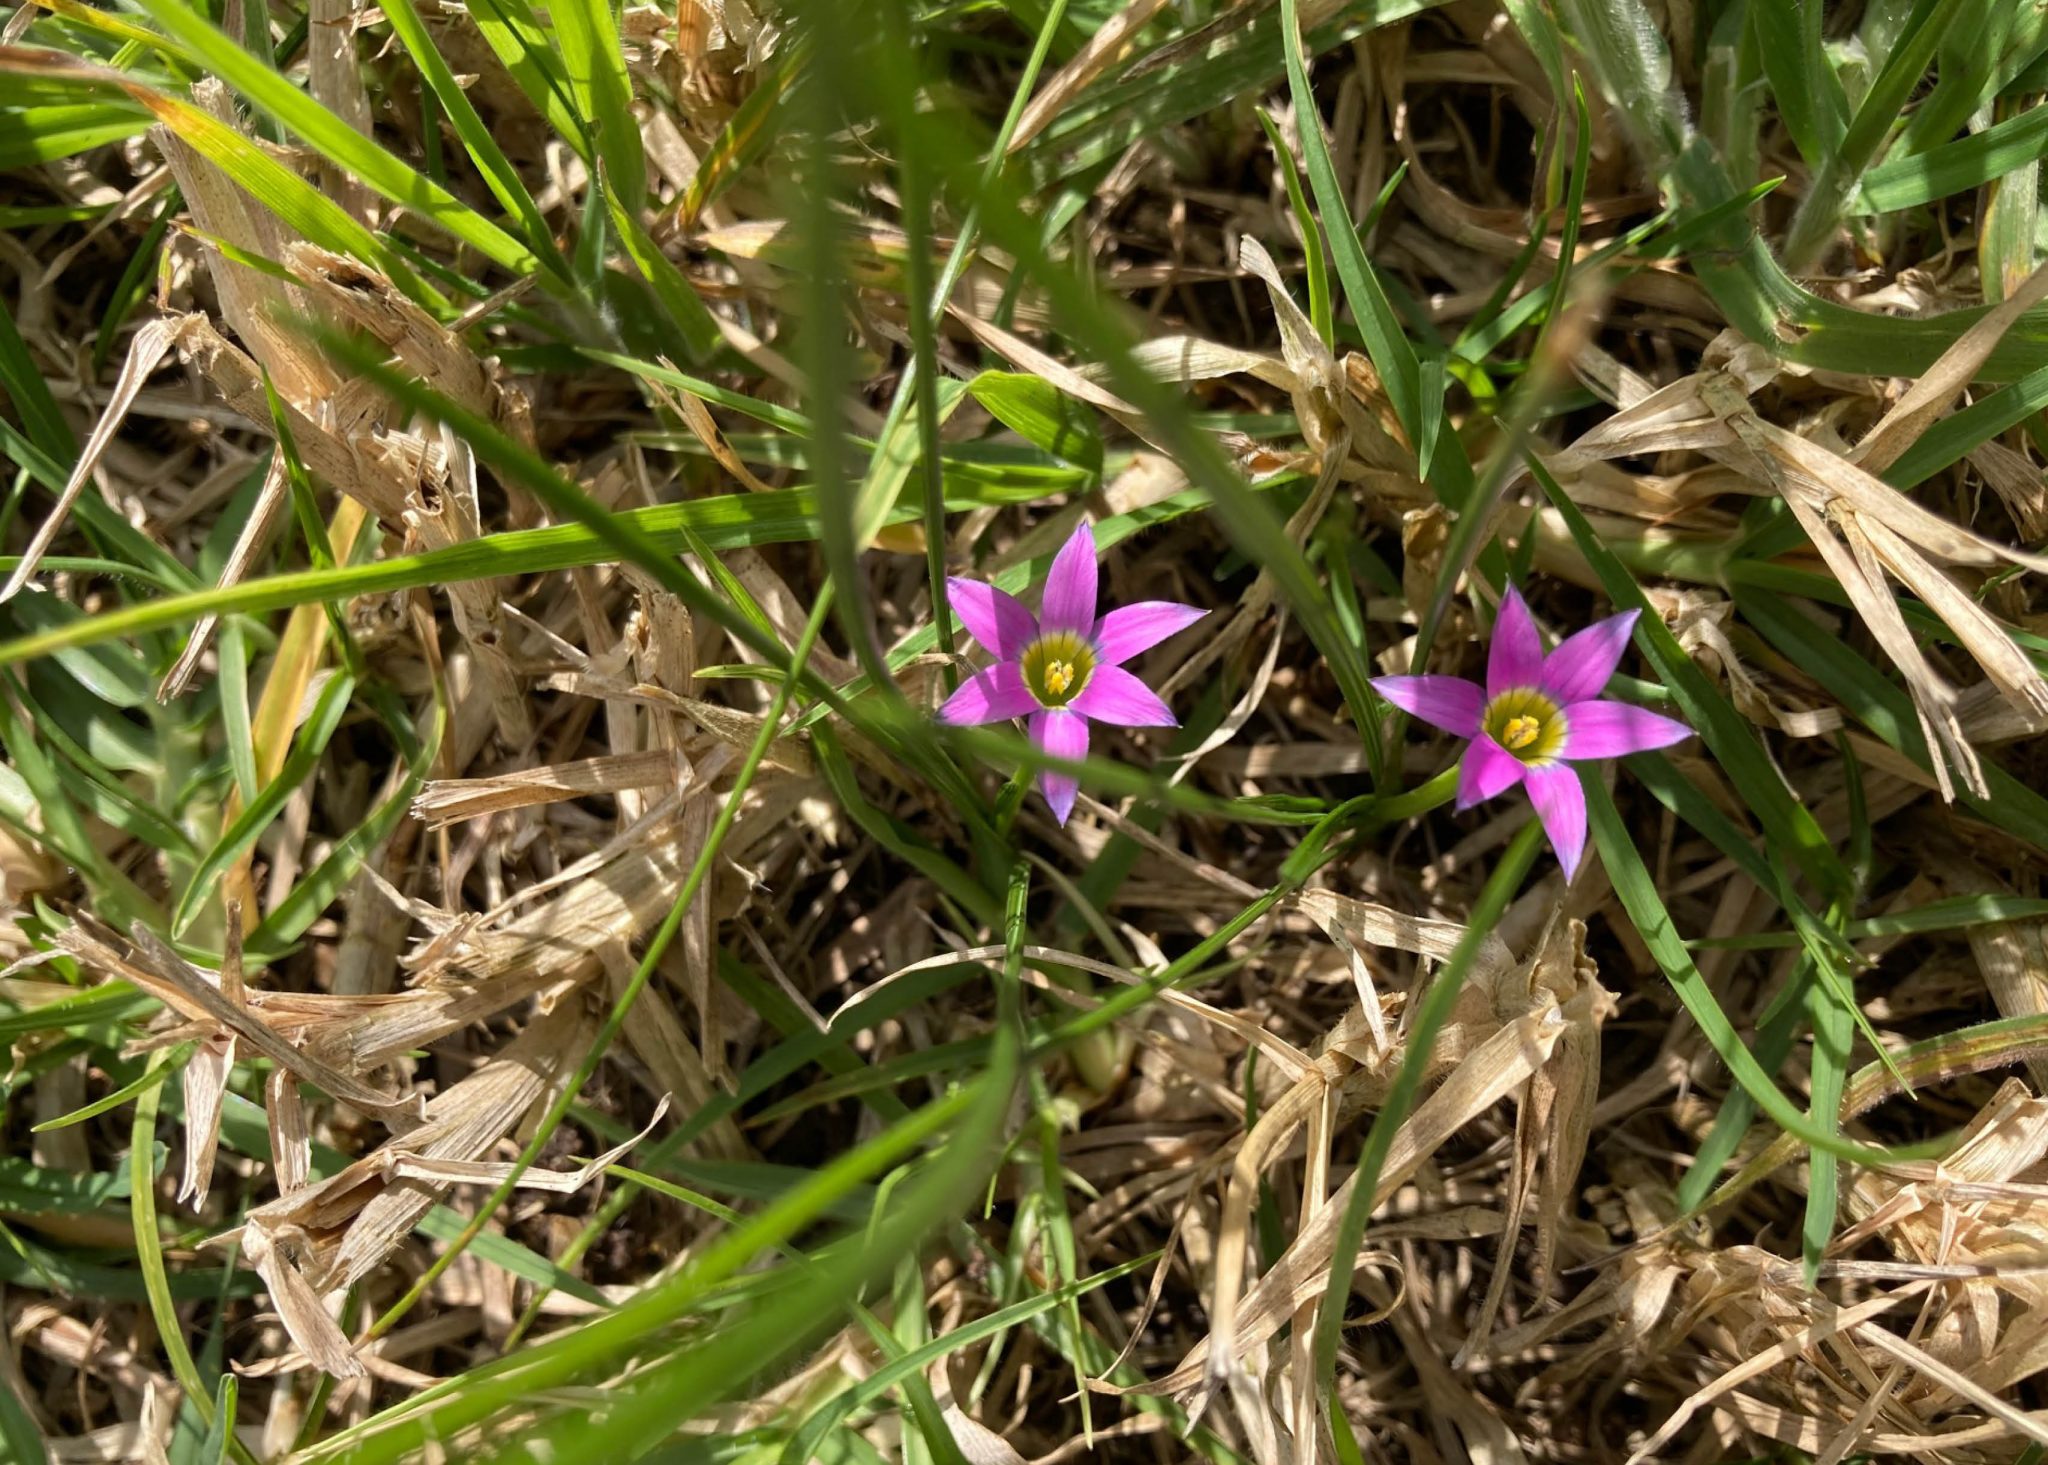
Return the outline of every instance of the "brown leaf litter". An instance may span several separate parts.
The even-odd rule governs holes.
[[[1199,986],[1174,989],[1045,1068],[1045,1111],[978,1207],[924,1257],[925,1318],[889,1320],[942,1335],[1066,1278],[1045,1219],[1063,1208],[1079,1276],[1157,1254],[1128,1282],[1087,1294],[1057,1326],[1011,1328],[926,1370],[957,1447],[977,1465],[1189,1458],[1188,1417],[1256,1465],[1328,1459],[1323,1410],[1340,1409],[1379,1459],[1705,1463],[1786,1447],[1833,1465],[1852,1454],[2009,1465],[2048,1434],[2048,970],[2041,921],[1857,941],[1856,993],[1916,1092],[1860,1051],[1838,1118],[1863,1143],[1951,1135],[1940,1159],[1843,1170],[1842,1210],[1810,1287],[1800,1266],[1808,1176],[1798,1144],[1756,1126],[1706,1207],[1681,1215],[1675,1192],[1732,1086],[1600,878],[1539,877],[1490,933],[1374,1193],[1333,1390],[1315,1378],[1311,1331],[1368,1122],[1405,1055],[1414,998],[1462,936],[1478,881],[1525,819],[1518,803],[1376,835],[1233,947]],[[269,965],[244,967],[242,912],[253,926],[368,810],[396,792],[394,761],[352,725],[229,881],[231,916],[186,947],[97,919],[57,860],[0,832],[6,900],[33,894],[60,914],[52,942],[89,983],[128,983],[162,1003],[136,1050],[181,1050],[175,1176],[159,1188],[173,1270],[228,1266],[264,1289],[219,1314],[265,1457],[284,1457],[322,1397],[328,1425],[355,1422],[593,1304],[538,1291],[474,1254],[444,1273],[400,1329],[370,1335],[438,1245],[420,1225],[437,1204],[468,1213],[559,1094],[701,853],[768,699],[724,663],[759,666],[634,572],[593,567],[458,583],[345,607],[358,648],[410,716],[446,703],[450,730],[405,822],[372,852],[331,911]],[[1699,283],[1665,261],[1639,261],[1552,348],[1598,401],[1547,424],[1535,448],[1606,542],[1646,570],[1649,600],[1701,670],[1758,730],[1794,796],[1845,847],[1867,809],[1883,881],[1870,910],[2039,892],[2042,856],[1951,805],[1994,756],[2024,783],[2042,779],[2039,445],[2004,433],[1910,495],[1881,474],[1973,392],[1989,351],[2048,287],[2048,270],[2010,281],[2003,300],[1911,383],[1798,370],[1724,333]],[[348,327],[620,508],[796,482],[785,454],[761,452],[760,424],[695,393],[642,389],[615,372],[503,365],[533,343],[492,306],[444,324],[365,264],[297,238],[179,133],[195,116],[252,137],[219,83],[202,80],[145,138],[41,169],[35,193],[108,205],[91,226],[0,258],[58,399],[91,418],[81,460],[32,526],[1,597],[60,593],[96,611],[94,582],[48,566],[99,492],[188,564],[274,432],[269,386],[337,538],[382,556],[544,522],[456,436],[410,420],[291,322]],[[612,1209],[603,1171],[642,1137],[729,1094],[784,1037],[738,994],[748,977],[781,994],[798,1031],[844,1036],[848,1072],[897,1063],[914,1075],[868,1108],[812,1068],[703,1130],[694,1160],[812,1168],[948,1079],[923,1055],[986,1037],[1002,932],[964,930],[948,899],[876,827],[951,849],[958,817],[869,744],[845,738],[865,812],[840,805],[805,732],[778,728],[727,844],[584,1100],[635,1138],[614,1146],[561,1136],[488,1232],[623,1297],[702,1247],[716,1223],[661,1198]],[[1319,556],[1400,545],[1399,572],[1357,578],[1357,618],[1383,669],[1407,670],[1418,625],[1449,594],[1431,671],[1472,673],[1488,595],[1450,563],[1457,522],[1423,481],[1376,371],[1363,352],[1331,350],[1305,311],[1295,224],[1262,130],[1225,109],[1135,141],[1108,165],[1074,225],[1106,287],[1150,312],[1137,359],[1206,412],[1289,415],[1216,438],[1250,483],[1300,495],[1291,540]],[[1544,68],[1493,6],[1465,1],[1362,34],[1322,59],[1339,180],[1361,219],[1393,170],[1407,177],[1367,242],[1447,332],[1472,321],[1530,242],[1522,129],[1542,158],[1568,146]],[[788,220],[721,130],[771,70],[780,32],[765,11],[711,0],[622,17],[661,190],[653,230],[712,302],[738,364],[721,387],[776,406],[802,400],[781,294],[789,282]],[[1271,580],[1197,515],[1168,516],[1104,561],[1118,599],[1194,599],[1221,614],[1142,666],[1181,708],[1215,691],[1220,717],[1168,775],[1223,797],[1354,793],[1366,767],[1356,728]],[[1085,798],[1066,829],[1027,801],[1034,926],[1020,954],[1034,1013],[1084,1012],[1271,888],[1292,835]],[[967,376],[984,363],[1034,373],[1119,434],[1112,472],[1092,489],[1021,507],[998,497],[954,516],[946,559],[982,574],[1045,552],[1082,517],[1160,509],[1188,485],[1094,363],[1071,360],[1013,261],[984,249],[949,300],[942,363]],[[24,1275],[4,1297],[11,1387],[68,1459],[158,1459],[179,1416],[145,1306],[91,1308]],[[1827,573],[1850,604],[1820,613],[1872,666],[1895,669],[1937,751],[1930,773],[1865,730],[1745,625],[1710,566],[1759,496],[1785,504],[1813,544],[1790,564]],[[1614,788],[1705,983],[1746,1039],[1794,973],[1775,894],[1757,888],[1625,774]],[[1020,157],[1098,88],[1233,47],[1259,7],[1228,7],[1196,34],[1157,47],[1170,6],[1132,0],[1050,72],[1022,115]],[[422,17],[567,239],[592,184],[458,6]],[[307,76],[314,96],[379,141],[416,148],[419,102],[355,64],[374,13],[315,0]],[[1596,614],[1598,583],[1554,509],[1508,477],[1490,519],[1549,628]],[[118,269],[173,183],[183,198],[152,310],[104,389],[83,369],[99,300],[86,266]],[[908,242],[879,160],[854,157],[872,213],[853,234],[855,346],[893,362]],[[302,607],[259,666],[260,768],[272,772],[338,654],[323,607]],[[717,1422],[778,1430],[883,1359],[849,1326]],[[722,564],[790,640],[809,613],[820,568],[809,545],[724,552]],[[1596,106],[1583,250],[1652,209],[1618,130]],[[74,1113],[108,1075],[58,1036],[31,1033],[13,1047],[38,1121]],[[1922,309],[1982,292],[1953,259],[1830,288],[1867,309]],[[927,617],[921,545],[881,539],[869,599],[888,638]],[[291,493],[280,454],[229,537],[222,585],[265,565]],[[126,1118],[35,1135],[37,1163],[83,1177],[130,1142]],[[24,1012],[77,994],[5,927],[0,993]],[[123,1245],[128,1219],[6,1213],[52,1247]],[[219,667],[216,623],[200,624],[160,686],[174,710]],[[149,901],[170,872],[138,843],[96,821],[89,836]],[[243,1067],[265,1064],[267,1160],[227,1126]],[[1672,766],[1721,812],[1747,820],[1724,776],[1695,748]],[[320,174],[352,215],[426,244],[402,211]],[[855,1421],[871,1448],[906,1448],[892,1402]],[[884,367],[847,397],[860,433],[880,426]],[[1453,392],[1477,460],[1501,446],[1495,423]],[[1412,736],[1401,762],[1411,782],[1439,770],[1443,743]],[[935,1001],[902,1006],[900,982],[969,973]],[[999,430],[970,404],[943,425],[949,445]],[[1811,1054],[1796,1046],[1777,1076],[1802,1103]],[[16,44],[11,76],[77,64]],[[1942,640],[1903,618],[1901,588],[1935,613]],[[1563,241],[1553,223],[1527,279],[1549,276]],[[829,645],[813,665],[835,682],[856,666]],[[1852,791],[1833,748],[1845,737],[1862,771]]]

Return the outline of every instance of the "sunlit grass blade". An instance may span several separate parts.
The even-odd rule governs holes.
[[[401,42],[488,186],[501,205],[524,225],[525,244],[535,250],[543,267],[566,281],[569,268],[554,244],[552,232],[520,175],[474,108],[465,91],[430,36],[412,0],[395,0],[379,8]]]
[[[70,104],[54,103],[0,112],[0,171],[24,170],[64,159],[138,134],[148,127],[148,115],[133,107],[117,103],[95,102]]]
[[[1290,94],[1294,103],[1308,176],[1345,296],[1396,414],[1419,456],[1426,458],[1430,445],[1423,440],[1420,369],[1415,350],[1406,335],[1350,218],[1349,203],[1336,174],[1302,55],[1298,0],[1281,0],[1280,10],[1283,52]]]
[[[1758,37],[1757,49],[1781,118],[1809,167],[1817,166],[1840,146],[1849,118],[1848,102],[1826,54],[1822,36],[1823,10],[1821,0],[1796,0],[1786,4],[1748,5],[1746,14]]]
[[[217,74],[351,176],[516,275],[533,274],[542,264],[530,243],[514,238],[374,142],[233,41],[181,0],[138,0],[144,11]]]
[[[736,1229],[714,1241],[681,1274],[599,1319],[535,1345],[495,1366],[470,1372],[458,1389],[444,1389],[394,1422],[374,1420],[322,1442],[310,1455],[312,1460],[345,1459],[365,1465],[406,1460],[432,1432],[443,1436],[528,1397],[532,1391],[561,1384],[617,1358],[686,1315],[703,1295],[768,1249],[779,1246],[828,1213],[846,1194],[915,1154],[927,1141],[951,1128],[980,1140],[988,1120],[977,1118],[971,1129],[959,1128],[989,1105],[995,1087],[987,1077],[976,1087],[936,1101],[866,1143],[837,1156]],[[805,1297],[804,1308],[775,1316],[775,1333],[754,1332],[747,1351],[731,1348],[735,1333],[727,1332],[713,1351],[725,1356],[716,1366],[697,1349],[683,1355],[681,1363],[701,1365],[687,1382],[664,1370],[663,1390],[637,1393],[635,1414],[658,1417],[670,1408],[689,1413],[707,1382],[715,1398],[729,1375],[743,1376],[779,1352],[773,1345],[799,1331],[801,1318],[817,1316],[816,1299]],[[639,1433],[638,1420],[613,1413],[605,1439],[612,1444]],[[688,1383],[692,1397],[682,1398],[680,1385]],[[1007,1103],[1007,1082],[998,1097]]]
[[[334,252],[349,255],[376,267],[415,300],[431,304],[440,298],[420,280],[403,258],[319,190],[269,156],[258,145],[200,109],[117,72],[76,62],[50,53],[0,46],[0,73],[54,78],[86,87],[113,87],[123,92],[202,155],[208,158],[301,236]]]
[[[469,13],[502,65],[549,124],[552,132],[588,163],[593,159],[591,142],[578,111],[574,108],[561,60],[526,0],[476,0]]]
[[[905,1379],[920,1374],[934,1362],[971,1347],[983,1340],[1075,1301],[1090,1292],[1151,1265],[1155,1256],[1136,1257],[1103,1271],[1042,1292],[954,1328],[942,1336],[897,1357],[818,1407],[793,1435],[783,1454],[784,1460],[807,1461],[813,1458],[824,1438],[846,1418],[879,1399]]]

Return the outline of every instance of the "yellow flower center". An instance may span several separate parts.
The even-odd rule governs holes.
[[[1051,708],[1064,707],[1085,688],[1095,666],[1093,648],[1074,632],[1055,632],[1040,637],[1027,647],[1019,661],[1026,685],[1041,705]]]
[[[1522,715],[1511,718],[1504,726],[1500,739],[1503,746],[1512,751],[1523,749],[1535,743],[1541,734],[1543,724],[1533,716]]]
[[[1566,741],[1567,719],[1554,699],[1530,687],[1504,692],[1488,704],[1482,717],[1483,730],[1505,749],[1527,764],[1540,765],[1553,761],[1561,752]]]

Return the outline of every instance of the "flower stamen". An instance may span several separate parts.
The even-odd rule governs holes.
[[[1096,656],[1090,643],[1072,632],[1054,632],[1040,636],[1025,649],[1019,660],[1026,686],[1040,705],[1049,709],[1064,707],[1082,692],[1095,670]]]
[[[1527,765],[1543,766],[1563,755],[1568,721],[1555,700],[1535,688],[1518,688],[1501,693],[1486,706],[1481,720],[1484,729],[1502,748]]]

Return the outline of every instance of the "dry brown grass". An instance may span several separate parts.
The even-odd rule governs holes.
[[[896,1280],[866,1295],[910,1347],[1072,1280],[1145,1258],[1131,1275],[918,1371],[974,1465],[1102,1459],[1306,1465],[1335,1455],[1323,1414],[1338,1410],[1380,1460],[1683,1462],[1918,1454],[1958,1465],[2039,1459],[2048,1427],[2048,976],[2040,919],[1885,930],[1883,918],[1951,898],[2039,896],[2047,852],[1985,807],[2048,784],[2040,444],[2032,421],[1974,443],[1903,494],[1881,477],[1961,406],[1982,399],[1989,359],[2048,290],[2047,268],[1911,376],[1795,365],[1787,343],[1747,340],[1678,259],[1589,271],[1538,354],[1533,326],[1481,354],[1502,386],[1524,369],[1555,375],[1530,454],[1643,584],[1651,608],[1753,730],[1795,803],[1867,867],[1851,937],[1855,1001],[1914,1091],[1857,1037],[1839,1110],[1847,1140],[1900,1146],[1949,1136],[1940,1158],[1843,1166],[1839,1215],[1811,1286],[1801,1263],[1812,1165],[1768,1120],[1749,1128],[1703,1208],[1678,1191],[1736,1086],[1596,860],[1569,888],[1547,860],[1478,947],[1419,1101],[1394,1132],[1347,1301],[1334,1395],[1318,1380],[1311,1339],[1357,1163],[1430,975],[1454,950],[1526,803],[1393,822],[1290,892],[1198,982],[1047,1058],[1008,1112],[1017,1149]],[[267,784],[337,676],[376,683],[426,744],[414,767],[362,691],[180,953],[137,912],[175,906],[193,856],[156,849],[89,808],[78,824],[101,864],[83,870],[38,836],[65,832],[50,809],[17,811],[1,850],[12,1155],[85,1185],[126,1171],[130,1106],[33,1134],[175,1054],[167,1161],[153,1171],[175,1342],[144,1295],[133,1201],[0,1206],[8,1233],[34,1244],[9,1266],[4,1384],[60,1460],[189,1459],[179,1352],[213,1354],[240,1379],[240,1443],[258,1460],[338,1458],[318,1442],[689,1271],[734,1224],[674,1196],[685,1185],[744,1213],[985,1061],[1013,954],[1039,1019],[1086,1012],[1284,884],[1297,831],[1085,793],[1064,829],[1027,798],[1014,827],[1033,867],[1028,933],[1015,953],[907,844],[965,869],[974,821],[872,730],[831,718],[778,725],[761,655],[619,557],[297,605],[253,663],[250,765]],[[544,351],[532,293],[489,273],[485,300],[440,321],[369,265],[300,238],[168,122],[0,183],[0,205],[107,206],[94,220],[0,230],[0,282],[31,357],[76,429],[91,432],[67,479],[11,500],[3,597],[91,615],[139,597],[80,563],[82,495],[223,586],[273,574],[293,503],[277,425],[307,471],[337,557],[419,553],[559,520],[518,477],[460,434],[415,416],[277,309],[352,330],[612,508],[777,492],[802,440],[676,384]],[[1458,536],[1366,354],[1320,337],[1304,307],[1301,242],[1271,151],[1248,105],[1263,99],[1298,139],[1282,84],[1139,142],[1092,183],[1069,234],[1147,337],[1138,355],[1255,485],[1292,481],[1285,532],[1355,581],[1374,672],[1407,671],[1419,628],[1442,610],[1431,671],[1474,675],[1497,594]],[[1446,342],[1550,279],[1562,220],[1530,234],[1545,160],[1572,147],[1543,65],[1502,11],[1468,0],[1364,31],[1316,71],[1341,184],[1361,217],[1396,167],[1408,168],[1365,243]],[[1168,756],[1156,732],[1117,740],[1110,755],[1220,800],[1367,790],[1370,764],[1334,677],[1292,614],[1279,579],[1204,513],[1172,513],[1105,561],[1114,599],[1194,600],[1217,613],[1141,665],[1195,731]],[[716,150],[789,35],[749,6],[627,11],[655,234],[710,305],[730,349],[714,385],[766,408],[811,407],[792,343],[791,201],[769,176],[781,157],[737,167]],[[962,276],[937,358],[1031,374],[1076,403],[1112,440],[1112,472],[1024,504],[992,494],[946,524],[954,571],[994,576],[1099,523],[1161,506],[1190,485],[1158,421],[986,250]],[[1749,1043],[1801,962],[1780,895],[1625,770],[1608,777],[1704,989]],[[173,637],[111,643],[170,709],[114,708],[162,765],[119,770],[146,804],[218,753],[222,668],[242,674],[210,616]],[[910,308],[893,180],[878,158],[855,167],[861,229],[849,237],[857,379],[840,405],[858,432],[879,430],[902,368]],[[1817,286],[1870,315],[1922,316],[1981,296],[1981,199],[1959,193],[1930,212],[1949,238],[1895,229]],[[430,130],[405,53],[345,0],[313,0],[311,94],[400,155],[419,159]],[[1603,612],[1602,570],[1527,470],[1502,473],[1475,543],[1504,545],[1554,635]],[[454,7],[427,26],[565,239],[592,181]],[[784,1431],[889,1361],[858,1319],[678,1427],[701,1436]],[[1018,155],[1137,55],[1170,70],[1195,42],[1157,43],[1158,0],[1091,12],[1094,34],[1039,85],[1015,138]],[[687,559],[702,581],[741,587],[786,647],[828,576],[818,545],[763,536]],[[1658,206],[1645,161],[1596,99],[1579,255]],[[531,1170],[512,1164],[595,1040],[707,848],[716,852],[615,1043]],[[864,559],[867,609],[887,646],[930,616],[922,525],[897,522]],[[1865,677],[1904,689],[1892,722],[1784,645],[1737,603],[1745,585],[1778,592]],[[492,1432],[591,1409],[655,1376],[690,1329],[656,1333],[570,1388],[535,1389]],[[245,931],[286,905],[352,830],[404,803],[291,947],[245,962]],[[175,184],[154,296],[92,366],[109,278]],[[1702,743],[1671,758],[1677,781],[1795,879],[1742,781]],[[270,149],[430,257],[481,273],[479,260],[305,151]],[[957,59],[956,88],[998,113],[1014,84],[1016,32],[994,14],[949,22],[1002,45]],[[1750,503],[1776,501],[1804,532],[1771,580],[1729,575]],[[834,1447],[922,1459],[907,1390],[854,1415]],[[1469,379],[1443,389],[1475,462],[1509,452],[1511,430]],[[157,1001],[116,1021],[38,1025],[29,1016],[121,981]],[[177,810],[203,851],[244,806],[224,772]],[[19,11],[0,50],[0,83],[66,71]],[[1428,735],[1392,750],[1394,787],[1417,785],[1456,755]],[[948,445],[1018,442],[971,396],[952,410]],[[51,673],[13,666],[3,693],[31,736]],[[943,695],[943,655],[905,657],[896,680],[913,706]],[[1804,1109],[1815,1071],[1805,1023],[1777,1077]],[[720,1106],[635,1189],[634,1165],[679,1121]],[[823,1057],[751,1083],[784,1043],[838,1035]],[[809,666],[845,686],[860,670],[834,626]],[[429,1271],[461,1221],[486,1214],[483,1246]],[[1777,126],[1766,127],[1764,173],[1807,172]],[[252,133],[219,81],[191,100]]]

